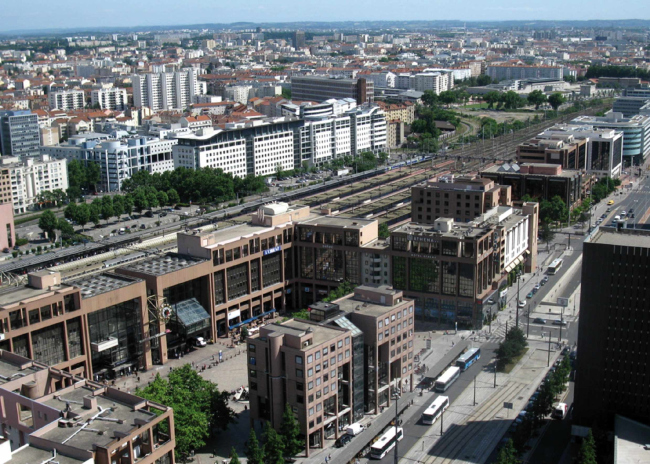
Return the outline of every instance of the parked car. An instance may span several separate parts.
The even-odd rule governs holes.
[[[566,326],[567,324],[567,322],[562,319],[555,319],[552,324],[555,325]]]
[[[10,253],[10,252],[9,248],[6,247],[3,249],[3,253]]]
[[[628,216],[630,216],[630,218],[634,219],[635,218],[635,214],[633,213],[632,213]]]
[[[519,301],[517,306],[520,308],[521,308],[525,307],[526,303],[526,301],[525,300],[521,300]]]
[[[207,344],[204,338],[202,337],[196,337],[194,341],[196,347],[205,347]]]
[[[541,287],[539,283],[535,285],[534,289],[535,291],[539,291]]]
[[[161,217],[166,217],[167,215],[167,213],[166,212],[162,212],[158,215]]]
[[[534,294],[532,291],[528,293],[526,297],[527,298],[529,299],[533,297],[534,295]]]
[[[350,435],[346,434],[342,435],[336,440],[335,445],[337,448],[341,448],[347,445],[352,440],[352,436]]]
[[[153,218],[153,211],[150,210],[145,213],[145,215],[146,217]]]
[[[607,218],[607,214],[606,213],[601,215],[601,219],[605,219]]]
[[[545,319],[541,318],[535,318],[533,322],[535,323],[542,324],[546,324],[547,321]]]
[[[561,420],[565,418],[568,411],[568,405],[565,403],[559,403],[554,409],[552,413],[551,412],[551,417],[557,419]]]
[[[365,428],[362,424],[358,423],[353,423],[347,427],[346,432],[349,435],[354,436],[358,435],[363,432]]]
[[[146,227],[146,224],[141,224],[140,227],[140,229],[146,229],[147,225]]]
[[[613,205],[614,204],[614,200],[610,200],[606,203],[609,205]]]
[[[548,276],[544,276],[542,280],[542,285],[546,283],[547,281],[548,283],[549,278]]]

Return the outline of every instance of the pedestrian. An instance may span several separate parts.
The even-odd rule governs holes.
[[[328,457],[328,458],[331,462],[332,459],[331,454],[329,454]]]
[[[325,458],[325,463],[328,464],[329,461],[327,455]]]

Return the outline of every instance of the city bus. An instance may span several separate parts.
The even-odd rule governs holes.
[[[392,426],[371,446],[370,457],[373,459],[383,459],[389,451],[393,449],[398,441],[403,440],[403,429]]]
[[[480,348],[473,348],[470,349],[459,357],[456,363],[456,365],[460,368],[462,372],[466,371],[473,363],[480,359],[481,355]]]
[[[438,396],[431,404],[422,414],[421,419],[423,424],[432,425],[443,412],[448,408],[449,404],[449,398],[445,396]]]
[[[447,390],[458,378],[460,374],[460,368],[456,366],[448,368],[438,379],[435,383],[435,391],[439,392],[443,392]]]
[[[563,262],[562,258],[558,258],[553,261],[549,266],[547,270],[547,274],[553,275],[557,273],[562,266]]]

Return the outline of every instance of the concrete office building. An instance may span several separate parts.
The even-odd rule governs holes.
[[[574,134],[563,132],[546,133],[545,132],[517,146],[517,162],[520,164],[526,163],[543,164],[556,164],[562,167],[562,169],[579,170],[587,170],[587,164],[588,140],[576,138]]]
[[[563,81],[563,66],[539,66],[517,65],[501,65],[488,65],[486,69],[486,74],[494,80],[500,81],[507,80],[518,80],[536,78],[545,78]]]
[[[91,104],[94,106],[98,104],[101,109],[118,110],[125,110],[128,106],[128,96],[125,88],[110,88],[108,89],[96,89],[91,92]]]
[[[646,360],[650,354],[648,320],[649,316],[648,307],[649,295],[650,234],[644,230],[600,228],[584,242],[578,340],[578,356],[579,368],[575,383],[574,424],[609,430],[613,429],[615,415],[620,415],[650,425],[650,398],[647,379],[649,372]]]
[[[101,179],[101,189],[107,192],[121,192],[122,183],[138,171],[146,170],[152,173],[160,173],[174,169],[173,148],[178,141],[174,139],[162,139],[139,136],[114,139],[104,135],[85,134],[85,135],[71,137],[65,144],[49,147],[41,147],[41,152],[59,160],[76,160],[84,162],[93,162],[99,164]]]
[[[560,196],[568,207],[572,207],[583,198],[583,171],[569,170],[563,170],[560,165],[553,164],[533,163],[514,164],[504,163],[506,164],[492,166],[480,172],[482,178],[490,179],[497,184],[510,187],[511,197],[512,202],[520,202],[526,194],[539,201],[550,200],[555,196]]]
[[[0,111],[0,153],[4,156],[11,156],[23,158],[31,156],[36,156],[40,153],[39,149],[40,137],[38,119],[37,115],[28,110],[23,110],[19,111]]]
[[[650,152],[650,116],[636,114],[626,119],[621,113],[608,112],[604,117],[588,116],[579,116],[570,122],[574,125],[584,125],[591,126],[595,129],[612,129],[623,133],[623,164],[625,167],[630,166],[641,166]]]
[[[304,48],[306,43],[305,38],[305,32],[303,31],[298,30],[293,32],[292,40],[293,46],[296,50],[302,48]]]
[[[168,73],[156,73],[137,75],[132,76],[134,103],[134,107],[146,107],[154,111],[175,109],[184,110],[194,103],[196,96],[206,94],[207,90],[206,83],[198,79],[198,70],[191,69]]]
[[[510,187],[499,185],[489,179],[473,177],[455,177],[452,175],[432,179],[424,183],[412,187],[411,192],[412,199],[411,214],[411,219],[414,223],[423,224],[433,224],[441,217],[451,217],[457,222],[469,222],[488,211],[498,206],[512,206]]]
[[[255,420],[269,421],[273,427],[279,428],[286,403],[294,408],[309,457],[311,448],[323,448],[325,439],[338,438],[342,428],[362,418],[365,413],[378,413],[380,408],[390,406],[393,400],[391,394],[413,386],[413,365],[414,315],[413,301],[404,298],[402,292],[387,286],[363,286],[355,287],[354,294],[331,303],[316,303],[310,306],[310,321],[293,319],[285,322],[267,325],[256,335],[247,339],[251,416],[251,423]]]
[[[2,350],[0,354],[0,368],[2,375],[0,386],[0,407],[2,414],[2,429],[4,438],[0,446],[0,460],[5,463],[30,464],[54,462],[65,464],[116,463],[125,464],[174,464],[175,435],[174,430],[174,416],[171,408],[146,400],[115,388],[81,378],[63,370]]]
[[[640,114],[647,115],[650,113],[650,96],[646,97],[626,97],[619,97],[614,100],[612,112],[616,113],[620,113],[627,118]]]
[[[48,103],[51,110],[57,109],[66,111],[84,108],[85,106],[84,92],[80,90],[65,90],[63,91],[53,91],[48,94]]]
[[[11,181],[11,200],[15,213],[22,213],[33,207],[39,200],[40,194],[46,191],[61,190],[65,191],[68,187],[67,168],[67,160],[52,159],[45,154],[38,157],[30,157],[22,160],[17,157],[1,156],[0,161],[0,168],[4,174],[5,170]]]
[[[299,101],[311,101],[322,102],[329,99],[353,98],[360,105],[374,102],[374,86],[373,82],[364,78],[344,78],[312,76],[292,76],[291,83],[292,99]]]

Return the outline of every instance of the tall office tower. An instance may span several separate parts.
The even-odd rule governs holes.
[[[3,156],[12,156],[19,157],[36,156],[40,154],[40,140],[38,120],[38,116],[27,109],[20,111],[0,111],[0,151]]]
[[[311,101],[322,102],[329,99],[335,99],[352,98],[357,101],[357,104],[370,103],[374,102],[374,82],[361,78],[340,78],[325,76],[294,76],[291,80],[292,99],[302,101]]]
[[[206,84],[198,80],[198,72],[194,70],[184,70],[171,73],[156,73],[137,75],[133,76],[134,107],[147,107],[154,111],[173,109],[184,109],[194,102],[195,97],[206,93]]]
[[[597,427],[612,430],[616,414],[650,425],[650,365],[647,361],[650,356],[650,232],[631,229],[601,229],[585,241],[583,254],[576,380],[574,410],[574,424]]]
[[[297,49],[305,47],[305,31],[301,31],[297,30],[299,31],[294,31],[293,36],[293,45],[295,49]]]

